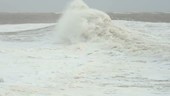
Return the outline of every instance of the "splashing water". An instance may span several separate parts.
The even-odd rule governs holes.
[[[73,0],[73,2],[71,2],[61,18],[60,19],[59,21],[56,29],[57,31],[55,36],[59,36],[56,38],[61,38],[59,39],[65,42],[70,42],[72,43],[84,41],[88,41],[92,40],[93,41],[111,39],[117,42],[131,41],[133,41],[129,39],[135,39],[133,38],[128,38],[133,36],[132,35],[132,34],[128,32],[127,31],[126,29],[115,26],[114,27],[111,18],[105,13],[101,11],[88,7],[83,1],[84,0]]]
[[[105,13],[88,7],[82,0],[74,0],[68,7],[61,18],[58,23],[57,30],[57,35],[63,40],[67,41],[72,42],[72,43],[81,41],[92,40],[96,39],[101,36],[104,35],[106,36],[107,34],[109,37],[109,32],[111,29],[112,21],[110,17]]]
[[[154,41],[160,41],[156,39],[158,38],[153,38],[147,34],[141,32],[137,32],[130,30],[125,27],[121,26],[121,27],[114,24],[109,16],[105,13],[101,11],[91,8],[81,0],[73,0],[68,6],[64,13],[60,19],[56,28],[56,32],[57,31],[55,35],[57,39],[63,42],[70,43],[74,43],[86,41],[95,41],[108,40],[112,42],[108,45],[112,45],[118,48],[122,47],[126,49],[135,50],[146,50],[151,49],[151,50],[160,48],[160,44],[157,44],[159,43]],[[154,46],[158,46],[158,48],[156,47]]]
[[[113,23],[110,17],[105,13],[101,11],[94,9],[91,8],[82,1],[84,0],[73,0],[69,5],[68,7],[61,18],[60,19],[56,28],[57,32],[56,32],[58,37],[56,38],[59,38],[64,41],[73,43],[82,41],[97,40],[103,40],[109,39],[121,41],[131,41],[134,39],[136,39],[141,36],[138,36],[134,34],[136,33],[129,32],[127,31],[129,30],[123,27],[119,27],[115,25],[113,25]],[[136,36],[134,36],[133,38],[132,34]]]

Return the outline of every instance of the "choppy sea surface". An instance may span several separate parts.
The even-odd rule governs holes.
[[[113,20],[113,25],[123,29],[131,34],[126,36],[138,37],[136,40],[140,40],[139,42],[135,41],[127,42],[119,41],[119,39],[113,40],[89,41],[74,43],[61,43],[55,42],[51,39],[51,35],[54,31],[56,23],[42,23],[16,24],[0,25],[0,95],[3,96],[64,96],[133,96],[169,96],[170,94],[170,31],[170,23],[159,23],[136,21],[117,20]],[[128,38],[132,37],[125,37]]]
[[[53,15],[41,13],[33,14],[27,15],[29,14],[16,14],[6,13],[0,14],[0,83],[0,96],[169,96],[170,94],[170,26],[168,13],[155,13],[157,14],[140,13],[131,15],[131,13],[126,14],[107,14],[99,10],[91,8],[82,0],[73,0],[66,8],[59,20],[56,19],[61,15]]]

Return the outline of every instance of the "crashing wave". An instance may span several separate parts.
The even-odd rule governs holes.
[[[128,32],[128,30],[124,28],[119,27],[115,25],[114,27],[113,24],[113,23],[110,17],[110,16],[103,12],[89,7],[82,1],[84,0],[73,0],[66,10],[63,15],[60,19],[56,28],[57,32],[56,32],[58,37],[64,40],[72,42],[72,43],[81,41],[92,40],[111,39],[118,39],[126,41],[131,40],[136,38],[132,38],[129,37],[133,37],[131,32]],[[133,33],[134,35],[136,34],[134,33]],[[135,37],[137,38],[139,37]]]
[[[109,40],[113,43],[111,45],[118,47],[126,47],[126,49],[137,50],[143,50],[154,49],[152,48],[157,49],[156,47],[152,47],[157,43],[154,43],[155,40],[160,41],[156,39],[158,38],[153,38],[147,34],[132,31],[121,26],[121,27],[114,25],[109,15],[101,11],[91,8],[81,0],[73,0],[68,6],[64,13],[58,22],[58,24],[56,28],[57,31],[55,36],[58,36],[56,37],[59,41],[60,40],[63,42],[73,43],[85,41],[94,41]]]
[[[101,36],[108,36],[112,35],[110,33],[112,25],[112,21],[110,17],[105,13],[98,10],[93,9],[89,7],[81,0],[74,0],[68,7],[61,18],[58,23],[57,30],[58,37],[64,40],[72,42],[76,42],[88,40],[93,40]]]

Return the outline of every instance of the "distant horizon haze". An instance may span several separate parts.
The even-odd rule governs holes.
[[[168,12],[168,13],[170,12],[170,8],[169,3],[170,5],[170,0],[84,0],[89,6],[106,12]],[[73,1],[71,0],[0,0],[0,12],[62,12],[65,8],[69,2]]]

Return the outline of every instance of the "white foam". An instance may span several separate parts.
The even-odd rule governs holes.
[[[40,24],[12,24],[4,25],[0,25],[0,33],[5,32],[14,32],[25,31],[38,29],[51,26],[55,24],[50,23],[52,24],[48,24],[40,23],[42,24],[38,23]]]

